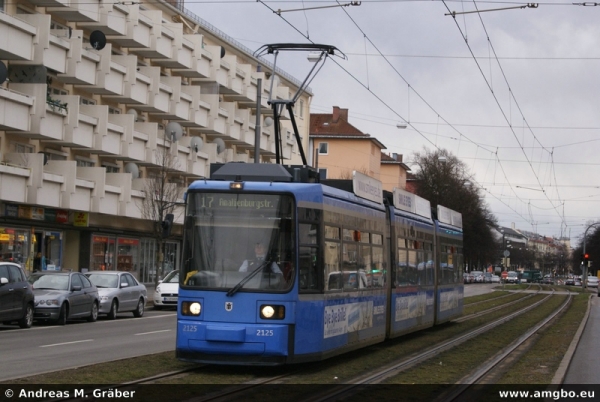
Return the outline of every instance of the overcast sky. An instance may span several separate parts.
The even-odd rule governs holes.
[[[335,5],[332,1],[216,1],[193,0],[185,2],[186,8],[254,51],[264,44],[285,42],[304,43],[311,41],[335,46],[347,55],[347,61],[336,57],[327,62],[310,86],[313,93],[311,113],[331,113],[333,105],[349,109],[349,123],[382,141],[387,148],[385,152],[402,154],[409,167],[413,153],[437,147],[448,150],[467,165],[500,225],[537,232],[543,235],[570,237],[575,244],[589,223],[596,220],[600,210],[600,45],[600,6],[580,6],[555,1],[542,3],[536,8],[513,9],[448,16],[444,14],[521,6],[528,3],[490,2],[363,0],[360,5],[313,10],[282,12],[281,17],[272,11]],[[302,81],[311,66],[304,56],[281,53],[277,64]],[[411,123],[404,131],[395,126],[402,120]]]

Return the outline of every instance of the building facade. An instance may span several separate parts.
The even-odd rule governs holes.
[[[337,179],[348,179],[352,177],[352,172],[356,171],[381,181],[384,190],[393,191],[394,187],[405,189],[408,166],[402,163],[402,155],[394,154],[390,156],[381,151],[387,148],[374,137],[364,133],[348,122],[348,110],[334,106],[332,114],[310,114],[310,140],[309,151],[311,164],[319,169],[322,178]]]
[[[258,161],[269,164],[275,157],[274,129],[268,123],[271,112],[267,99],[290,99],[302,82],[280,70],[275,76],[269,72],[270,61],[254,58],[252,51],[185,9],[180,2],[121,3],[100,1],[38,0],[9,2],[0,0],[0,60],[6,68],[8,79],[0,84],[0,258],[18,262],[29,271],[36,269],[117,269],[130,271],[144,282],[153,282],[162,270],[177,269],[180,249],[180,225],[183,220],[182,207],[176,203],[173,236],[166,242],[164,258],[158,263],[159,247],[153,235],[156,225],[144,208],[149,186],[167,168],[169,185],[177,188],[179,203],[187,185],[193,180],[209,176],[210,163],[254,162],[257,98],[261,105]],[[286,114],[282,123],[282,154],[287,163],[300,164],[300,154]],[[296,101],[295,118],[306,150],[308,143],[310,91]],[[277,77],[272,94],[269,82]]]

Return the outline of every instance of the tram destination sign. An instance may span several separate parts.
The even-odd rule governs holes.
[[[383,194],[382,183],[375,179],[363,174],[353,170],[353,191],[356,196],[372,201],[382,204],[383,202]]]
[[[398,188],[394,188],[393,193],[394,206],[399,209],[409,212],[431,219],[430,202],[427,200],[414,194]]]
[[[263,211],[268,210],[277,210],[281,196],[277,195],[251,194],[231,194],[211,193],[209,194],[201,194],[197,196],[197,201],[196,205],[198,208],[221,209],[227,210],[232,209],[257,210]]]

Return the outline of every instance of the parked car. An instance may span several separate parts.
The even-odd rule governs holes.
[[[575,285],[575,281],[574,277],[570,276],[571,277],[567,277],[567,279],[565,281],[565,285],[567,285],[571,286]]]
[[[34,320],[53,321],[60,325],[65,325],[68,319],[85,318],[91,322],[97,321],[100,300],[97,289],[86,276],[78,272],[50,271],[36,272],[29,276],[28,281],[33,287],[33,292],[35,297]]]
[[[500,283],[500,278],[499,276],[494,274],[494,275],[491,276],[491,283]]]
[[[488,272],[485,272],[483,275],[484,283],[492,283],[492,273]]]
[[[506,279],[506,283],[512,283],[514,284],[519,282],[518,273],[519,272],[513,271],[509,271]]]
[[[33,322],[34,300],[34,296],[32,287],[27,281],[26,275],[20,265],[14,263],[4,262],[0,262],[0,321],[5,325],[9,325],[15,322],[22,328],[30,328]]]
[[[135,317],[143,317],[147,297],[147,290],[144,284],[139,283],[131,273],[119,271],[92,271],[85,274],[89,279],[98,289],[100,299],[99,314],[106,314],[109,319],[116,319],[119,312],[132,312]]]
[[[588,276],[587,279],[587,287],[596,288],[598,288],[599,279],[595,276]]]
[[[177,307],[179,283],[179,270],[175,270],[168,273],[159,283],[155,290],[153,300],[154,308],[158,310],[164,307]]]
[[[3,253],[1,257],[3,259],[0,261],[12,262],[17,263],[21,263],[23,262],[23,258],[21,253],[13,252],[9,252],[7,253]]]
[[[470,273],[465,272],[463,275],[463,280],[464,284],[473,283],[474,281],[474,276]]]
[[[470,274],[471,274],[473,278],[472,283],[482,283],[484,282],[483,277],[483,271],[471,271]]]

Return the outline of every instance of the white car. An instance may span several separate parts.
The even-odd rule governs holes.
[[[500,283],[500,277],[497,275],[492,275],[491,278],[491,283]]]
[[[177,308],[179,284],[179,270],[173,270],[167,274],[163,280],[161,280],[155,290],[153,299],[154,309],[158,310],[167,307],[173,307]]]
[[[598,288],[599,281],[598,277],[594,276],[588,276],[587,279],[587,287],[594,288]]]

